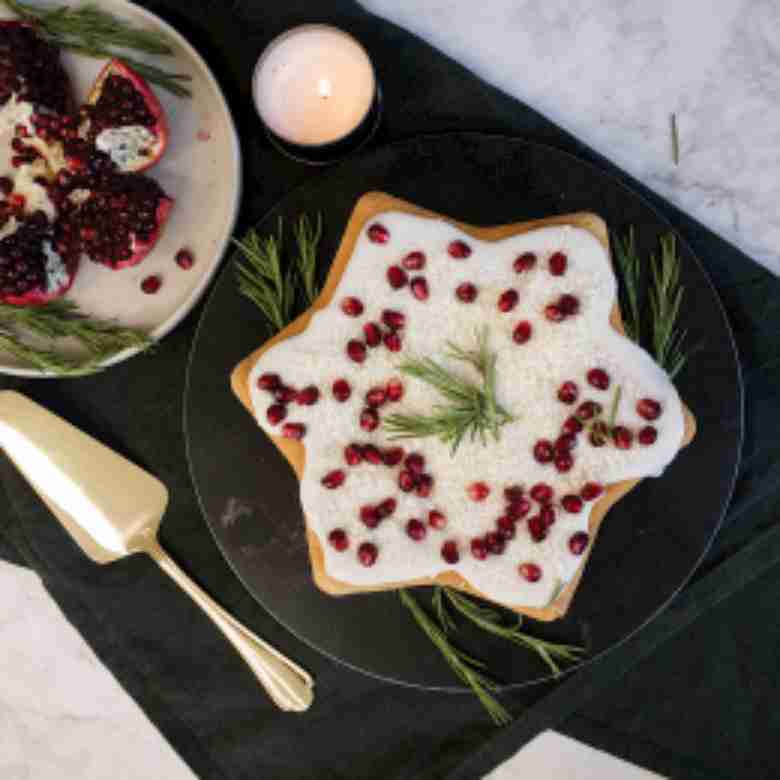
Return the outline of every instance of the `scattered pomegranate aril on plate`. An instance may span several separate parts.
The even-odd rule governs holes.
[[[367,234],[370,241],[374,243],[381,244],[387,243],[390,237],[390,234],[386,227],[385,227],[379,223],[372,223],[367,230]]]
[[[410,492],[415,489],[416,481],[415,476],[411,471],[403,470],[399,473],[398,482],[399,488],[404,492]]]
[[[368,322],[363,325],[363,332],[366,344],[372,348],[376,347],[382,342],[382,332],[379,326],[373,322]]]
[[[567,418],[564,422],[562,428],[563,432],[567,433],[576,434],[580,433],[583,429],[583,423],[574,415]]]
[[[273,392],[274,398],[279,402],[285,404],[289,403],[294,400],[295,400],[298,394],[294,388],[283,385],[279,385]]]
[[[362,446],[362,456],[365,461],[373,465],[382,465],[384,461],[383,455],[377,446],[371,444],[367,444]]]
[[[274,426],[283,420],[284,420],[287,414],[287,410],[285,406],[281,404],[274,404],[269,406],[266,412],[267,419],[270,425]]]
[[[443,512],[436,510],[431,510],[428,515],[428,523],[433,529],[441,530],[445,528],[447,524],[447,519]]]
[[[510,288],[504,291],[499,297],[497,303],[498,309],[504,313],[512,311],[516,306],[519,299],[519,295],[516,290]]]
[[[558,301],[558,306],[564,314],[566,316],[574,316],[579,312],[580,304],[578,298],[570,294],[563,294]]]
[[[616,426],[612,431],[613,442],[618,449],[628,449],[632,446],[633,438],[632,432],[627,428],[623,426]]]
[[[490,493],[490,487],[485,482],[479,481],[470,484],[467,488],[467,493],[471,500],[478,502],[484,501]]]
[[[553,498],[553,489],[545,483],[537,483],[531,488],[530,493],[532,499],[538,503],[542,504],[546,504],[551,502]]]
[[[596,499],[602,494],[604,489],[601,484],[594,482],[587,482],[580,491],[580,496],[586,501],[591,501]]]
[[[516,532],[515,523],[511,516],[507,515],[501,515],[497,521],[497,533],[505,540],[510,540],[515,537]]]
[[[163,283],[159,275],[151,275],[144,278],[141,283],[141,290],[146,294],[156,294],[160,289]]]
[[[399,352],[402,347],[401,337],[396,332],[392,331],[385,334],[383,338],[383,342],[386,348],[391,352]]]
[[[366,358],[366,348],[363,342],[353,339],[348,342],[346,348],[346,353],[351,360],[357,363],[363,363]]]
[[[532,326],[530,322],[526,321],[521,321],[514,328],[512,336],[514,342],[518,344],[524,344],[529,341],[532,334]]]
[[[567,452],[561,452],[556,454],[554,462],[554,466],[558,472],[563,473],[570,471],[574,464],[574,460],[571,454]]]
[[[459,561],[460,557],[457,544],[454,540],[449,540],[444,542],[441,548],[441,554],[443,559],[449,564],[454,565]]]
[[[355,466],[361,463],[363,459],[361,446],[356,444],[351,444],[344,448],[344,459],[348,466]]]
[[[392,330],[394,331],[404,329],[406,322],[406,316],[401,312],[390,309],[384,309],[381,316],[382,323]]]
[[[602,421],[597,421],[592,424],[588,437],[590,444],[594,447],[602,447],[606,445],[609,433],[609,430],[606,424]]]
[[[579,389],[576,383],[572,381],[565,381],[558,390],[557,394],[558,400],[566,404],[572,404],[577,401],[579,394]]]
[[[527,520],[527,525],[531,538],[536,542],[540,542],[547,536],[548,531],[546,526],[540,515],[534,515]]]
[[[360,507],[359,513],[359,517],[362,523],[367,527],[372,529],[377,527],[382,519],[378,510],[377,507],[370,505],[364,505]]]
[[[379,516],[383,519],[392,515],[395,511],[397,507],[397,502],[395,498],[390,497],[385,499],[378,504],[376,508]]]
[[[412,279],[410,283],[410,288],[414,298],[420,301],[426,301],[429,297],[429,290],[427,280],[421,276],[417,276]]]
[[[564,274],[567,268],[567,256],[562,252],[555,252],[549,259],[549,270],[552,275],[556,276],[560,276]]]
[[[545,505],[540,509],[539,516],[540,518],[546,528],[550,528],[555,522],[556,518],[555,510],[549,505]]]
[[[565,496],[561,500],[561,504],[565,511],[574,514],[579,513],[583,507],[583,499],[579,496],[570,494]]]
[[[518,501],[524,497],[524,491],[521,485],[512,485],[504,488],[504,497],[506,501],[510,503]]]
[[[455,259],[466,259],[471,255],[472,251],[468,244],[461,240],[453,240],[448,246],[447,250],[450,256]]]
[[[373,543],[365,542],[358,547],[358,558],[360,563],[364,566],[369,567],[374,565],[378,557],[378,549]]]
[[[364,312],[364,306],[360,299],[350,296],[343,299],[341,303],[341,309],[344,314],[351,317],[359,317]]]
[[[336,379],[332,385],[332,394],[337,401],[342,403],[348,400],[351,395],[351,387],[345,379]]]
[[[281,379],[279,375],[275,373],[264,373],[257,379],[257,384],[258,388],[268,391],[272,391],[281,385]]]
[[[381,407],[387,400],[387,393],[385,387],[373,387],[366,393],[365,400],[368,406],[376,408]]]
[[[349,539],[347,534],[342,528],[338,528],[331,531],[328,536],[328,541],[335,550],[342,552],[349,548]]]
[[[496,555],[501,555],[505,550],[506,542],[495,530],[490,532],[486,533],[484,539],[489,553]]]
[[[379,416],[375,409],[367,408],[362,410],[359,419],[359,424],[362,429],[370,432],[375,430],[379,424]]]
[[[649,421],[654,421],[661,415],[661,406],[659,402],[649,398],[641,398],[636,405],[636,411],[640,416]]]
[[[306,430],[306,425],[299,423],[285,423],[282,427],[281,432],[283,437],[295,440],[300,440],[305,436]]]
[[[560,322],[565,319],[565,315],[561,308],[556,304],[548,304],[544,310],[544,314],[547,320],[554,322]]]
[[[400,447],[393,447],[387,448],[383,451],[383,461],[386,466],[393,467],[400,464],[404,456],[404,450]]]
[[[455,291],[455,295],[461,302],[470,303],[474,301],[478,294],[478,290],[476,286],[469,282],[459,284]]]
[[[387,397],[390,402],[398,402],[403,398],[404,392],[404,386],[401,380],[396,378],[388,380],[386,387]]]
[[[554,444],[554,449],[556,454],[566,453],[574,449],[577,444],[577,439],[575,435],[570,433],[562,433],[556,440]]]
[[[428,498],[432,493],[434,482],[433,477],[429,474],[422,474],[416,477],[415,494],[421,498]]]
[[[419,519],[413,518],[406,523],[406,534],[412,539],[416,541],[420,541],[425,538],[427,531],[426,527]]]
[[[533,448],[533,455],[535,460],[542,464],[550,463],[554,457],[554,450],[552,442],[546,439],[540,439],[535,444]]]
[[[573,555],[581,555],[586,548],[589,542],[589,536],[587,533],[580,531],[572,535],[569,540],[569,548]]]
[[[657,429],[652,426],[644,426],[639,432],[637,437],[640,444],[644,446],[649,446],[656,442],[658,433]]]
[[[405,286],[408,282],[408,274],[399,266],[392,265],[387,269],[387,278],[388,282],[393,289],[399,289]]]
[[[424,472],[425,466],[425,457],[418,453],[412,453],[407,455],[404,462],[405,467],[414,474],[420,474]]]
[[[487,558],[488,552],[486,544],[483,538],[479,537],[474,537],[470,543],[470,549],[472,556],[478,560],[484,560]]]
[[[521,577],[522,577],[529,582],[533,583],[539,581],[542,576],[542,569],[535,563],[526,562],[518,565],[518,571]]]
[[[593,368],[588,371],[586,377],[588,382],[594,387],[600,390],[607,390],[610,384],[610,378],[608,374],[604,369],[598,368]]]
[[[318,387],[311,385],[304,388],[297,393],[295,399],[298,404],[308,406],[315,404],[319,399],[320,394]]]
[[[177,265],[184,270],[188,270],[192,268],[194,264],[194,257],[191,251],[187,249],[180,249],[176,254],[174,259]]]
[[[531,252],[527,252],[518,256],[513,263],[514,270],[518,273],[522,273],[530,270],[535,266],[537,259],[535,254]]]
[[[531,508],[531,503],[527,498],[522,497],[507,504],[506,511],[507,515],[514,520],[519,520],[527,515]]]
[[[335,489],[341,486],[344,482],[346,478],[346,473],[340,469],[336,469],[329,472],[322,478],[321,482],[323,486],[329,489]]]
[[[576,417],[580,420],[587,421],[602,413],[602,407],[599,403],[592,401],[586,401],[579,406],[576,411]]]
[[[426,261],[426,257],[424,253],[420,251],[414,251],[409,253],[402,259],[401,263],[404,268],[408,270],[420,270],[425,267]]]

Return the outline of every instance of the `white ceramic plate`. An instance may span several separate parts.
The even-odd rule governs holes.
[[[135,24],[167,33],[174,49],[174,56],[154,58],[132,53],[134,59],[146,59],[169,70],[191,74],[192,99],[178,98],[157,86],[151,85],[167,113],[171,131],[168,148],[162,160],[148,172],[176,202],[156,247],[139,266],[114,271],[83,258],[74,285],[66,296],[89,315],[118,321],[122,325],[144,329],[157,341],[173,329],[195,305],[212,278],[228,246],[238,212],[241,190],[241,154],[234,123],[221,90],[203,59],[183,37],[157,16],[124,0],[101,0],[100,8]],[[82,101],[104,62],[63,52],[62,61],[72,81],[76,99]],[[47,376],[44,372],[26,367],[11,356],[0,352],[0,372],[24,376]],[[154,295],[143,294],[140,287],[141,280],[152,273],[162,276],[162,288]],[[196,262],[190,270],[181,270],[174,261],[175,253],[184,246],[192,251]],[[126,350],[105,361],[106,367],[135,355],[138,350]],[[77,356],[79,347],[62,344],[56,348]],[[10,14],[0,13],[0,18],[12,18]]]

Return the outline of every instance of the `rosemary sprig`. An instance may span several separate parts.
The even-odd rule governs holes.
[[[499,612],[472,600],[452,588],[446,587],[442,589],[455,609],[481,629],[533,651],[539,655],[555,677],[560,676],[561,670],[558,661],[575,663],[586,650],[576,646],[553,643],[535,638],[520,630],[521,620],[514,626],[505,625]]]
[[[675,327],[684,293],[679,277],[680,271],[680,262],[676,250],[676,242],[674,234],[670,233],[660,238],[661,258],[651,257],[652,282],[649,293],[649,300],[653,321],[653,348],[656,359],[672,379],[681,371],[687,361],[687,356],[682,347],[686,334]]]
[[[607,425],[610,432],[614,429],[622,393],[622,386],[617,386],[611,403]]]
[[[407,358],[400,365],[400,371],[433,386],[448,403],[434,406],[431,414],[394,414],[384,418],[383,427],[393,439],[435,437],[449,446],[453,455],[467,434],[472,442],[478,438],[486,445],[486,433],[491,433],[496,442],[500,437],[500,427],[513,420],[513,416],[497,403],[495,393],[497,356],[489,350],[487,328],[477,334],[477,349],[465,350],[449,341],[447,355],[450,359],[471,364],[480,375],[482,382],[481,386],[450,371],[429,358]]]
[[[302,214],[293,228],[298,251],[298,268],[307,304],[311,304],[319,292],[317,284],[317,250],[322,234],[322,221],[321,214],[317,213],[316,221],[313,225],[306,214]]]
[[[179,96],[189,96],[191,91],[180,82],[191,80],[189,75],[169,72],[157,67],[133,60],[125,56],[123,52],[117,53],[113,49],[133,50],[152,55],[169,56],[173,54],[171,43],[163,33],[132,26],[99,8],[95,2],[76,7],[64,5],[47,8],[39,8],[14,0],[0,0],[5,6],[25,20],[34,23],[50,41],[61,47],[90,57],[110,59],[117,56],[140,73],[147,80],[158,85]]]
[[[676,115],[677,114],[673,113],[670,116],[670,121],[672,145],[672,156],[675,166],[679,165],[680,156],[679,137]]]
[[[639,296],[639,292],[641,277],[641,262],[636,249],[634,230],[632,225],[623,237],[614,235],[615,255],[622,279],[621,290],[624,294],[623,323],[626,335],[634,341],[639,341],[641,324]]]
[[[512,721],[512,716],[494,695],[498,690],[498,685],[483,672],[484,664],[466,654],[451,643],[445,633],[430,617],[407,590],[402,589],[398,591],[402,602],[412,614],[420,627],[437,648],[458,677],[473,690],[496,725],[505,725]]]
[[[129,348],[147,349],[154,343],[145,333],[110,322],[89,317],[80,312],[76,304],[71,301],[59,299],[40,306],[28,307],[0,304],[0,348],[40,369],[60,375],[76,376],[95,372],[101,369],[101,363],[114,354]],[[35,346],[23,340],[23,335],[38,337],[49,342],[56,339],[75,338],[85,349],[88,356],[84,358],[67,356],[48,348]]]

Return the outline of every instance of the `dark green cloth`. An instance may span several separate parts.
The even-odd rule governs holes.
[[[504,697],[508,706],[518,713],[530,707],[515,725],[497,735],[472,697],[431,693],[387,685],[334,664],[291,637],[247,595],[217,551],[197,506],[187,472],[181,418],[186,359],[199,312],[198,308],[149,356],[135,358],[101,375],[76,380],[36,382],[4,378],[0,385],[20,389],[158,475],[170,487],[172,499],[162,530],[163,544],[239,619],[311,670],[317,680],[317,703],[306,715],[279,714],[209,621],[143,556],[102,568],[90,565],[6,463],[0,470],[7,508],[0,519],[1,555],[34,567],[54,599],[107,666],[201,778],[348,778],[477,777],[541,729],[553,726],[678,777],[780,774],[771,739],[778,725],[770,703],[777,686],[777,619],[772,609],[780,593],[776,515],[779,406],[775,372],[780,343],[771,327],[780,297],[779,282],[731,246],[624,175],[620,176],[657,206],[688,241],[712,275],[734,324],[744,365],[747,402],[743,467],[726,525],[697,580],[667,612],[622,647],[556,686],[536,686]],[[254,223],[281,195],[319,173],[281,158],[264,141],[250,101],[250,71],[263,45],[285,28],[301,22],[329,21],[357,34],[372,55],[385,93],[386,117],[375,144],[424,132],[469,129],[518,135],[565,149],[620,175],[612,165],[536,113],[484,83],[413,36],[342,0],[318,3],[290,0],[284,3],[150,0],[142,4],[171,20],[204,53],[225,88],[239,127],[245,158],[245,192],[240,227]]]

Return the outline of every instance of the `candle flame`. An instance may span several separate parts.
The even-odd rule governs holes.
[[[320,78],[318,84],[318,90],[319,94],[323,99],[327,99],[331,94],[332,90],[332,86],[330,80],[326,78]]]

